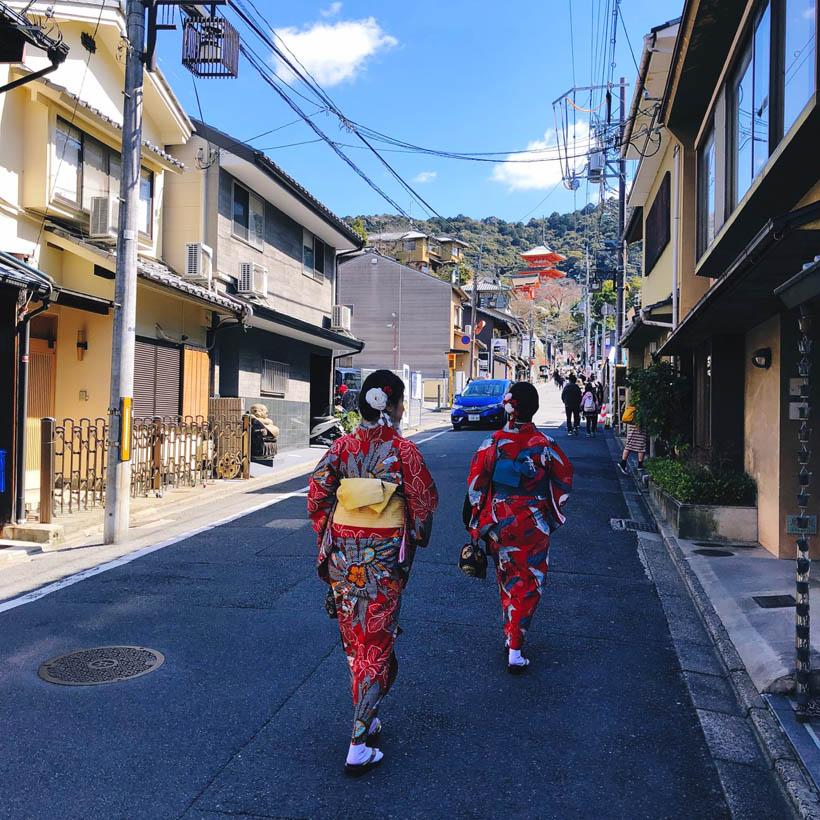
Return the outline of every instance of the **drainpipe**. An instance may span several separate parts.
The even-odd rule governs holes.
[[[17,426],[16,473],[16,488],[15,519],[18,524],[25,524],[26,520],[25,507],[25,474],[26,452],[26,434],[28,398],[30,331],[29,324],[32,318],[48,309],[50,302],[47,296],[40,307],[33,311],[24,314],[18,331],[20,335],[18,346],[19,353],[18,366]]]
[[[47,49],[47,55],[52,65],[19,78],[0,87],[0,93],[3,93],[40,78],[55,71],[65,60],[69,49],[66,44],[60,42]]]
[[[679,197],[680,159],[680,145],[676,143],[673,151],[674,163],[673,186],[673,243],[672,272],[673,276],[672,291],[672,326],[674,330],[678,326],[679,304],[678,306],[679,272],[678,254],[679,244],[679,220],[680,216]]]

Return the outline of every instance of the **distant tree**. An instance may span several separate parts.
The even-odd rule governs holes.
[[[366,244],[368,239],[367,232],[363,221],[361,217],[356,217],[353,221],[351,225],[352,230],[358,234]]]

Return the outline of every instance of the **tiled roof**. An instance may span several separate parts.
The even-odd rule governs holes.
[[[63,94],[79,107],[92,114],[96,117],[120,131],[122,131],[122,125],[98,109],[85,102],[66,88],[45,78],[41,78],[40,81],[49,87]],[[165,151],[163,148],[152,143],[147,140],[142,140],[142,145],[153,153],[161,158],[166,162],[183,170],[185,167],[183,163]]]
[[[284,171],[264,153],[193,117],[192,122],[197,134],[208,141],[246,161],[259,166],[270,176],[294,190],[300,197],[338,231],[347,236],[358,247],[362,245],[361,238],[355,231],[314,196],[296,180]]]
[[[229,295],[202,286],[180,277],[165,265],[154,260],[138,258],[138,275],[143,278],[183,292],[207,302],[224,308],[235,313],[246,314],[250,312],[249,305],[243,301]]]

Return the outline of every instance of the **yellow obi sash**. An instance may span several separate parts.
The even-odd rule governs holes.
[[[344,526],[382,529],[403,527],[405,522],[405,510],[403,500],[395,495],[398,485],[378,479],[358,478],[341,479],[337,495],[338,502],[333,517],[333,523]]]

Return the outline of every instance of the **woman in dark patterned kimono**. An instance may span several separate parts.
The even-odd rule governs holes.
[[[414,442],[402,438],[397,430],[403,414],[404,382],[389,370],[376,371],[366,378],[358,400],[363,421],[354,433],[337,439],[311,476],[308,498],[308,514],[319,537],[318,573],[332,587],[344,650],[350,667],[354,708],[353,732],[345,767],[346,774],[358,775],[378,764],[383,756],[375,741],[382,727],[377,716],[380,704],[395,679],[398,667],[394,652],[402,592],[407,583],[416,548],[427,545],[438,500],[436,487]]]
[[[521,653],[524,638],[540,599],[547,572],[550,534],[565,522],[562,509],[571,489],[574,468],[555,441],[538,431],[531,421],[539,405],[538,393],[534,386],[524,381],[513,384],[505,398],[508,423],[483,443],[473,458],[468,481],[468,498],[472,511],[469,528],[473,542],[483,537],[495,562],[504,619],[505,644],[508,650],[508,671],[514,674],[522,673],[530,663]]]

